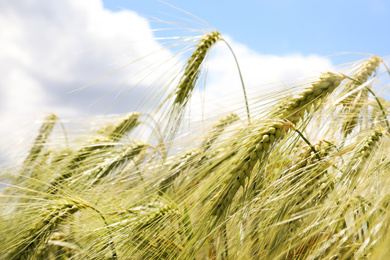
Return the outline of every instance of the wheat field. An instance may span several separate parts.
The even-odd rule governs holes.
[[[312,78],[299,79],[280,88],[276,82],[272,91],[260,91],[258,96],[246,95],[244,83],[238,95],[230,99],[234,109],[226,114],[217,110],[207,118],[190,121],[191,101],[194,93],[204,82],[207,60],[216,43],[225,41],[218,31],[210,31],[194,38],[191,53],[180,73],[175,79],[165,83],[164,92],[147,96],[153,104],[150,112],[131,111],[127,114],[108,116],[69,128],[54,113],[45,117],[35,138],[30,140],[29,150],[23,161],[15,166],[1,169],[2,190],[0,196],[0,259],[387,259],[390,254],[390,162],[389,137],[390,129],[388,114],[390,110],[389,95],[390,72],[383,58],[372,55]]]

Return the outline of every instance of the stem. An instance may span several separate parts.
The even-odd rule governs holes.
[[[226,224],[225,222],[222,226],[224,238],[224,255],[225,257],[222,258],[228,260],[228,248],[227,233],[227,229]]]
[[[112,253],[112,257],[114,260],[118,260],[117,255],[112,235],[109,229],[109,226],[105,218],[99,210],[91,206],[89,207],[96,212],[97,212],[104,222],[107,227],[107,232],[110,238],[109,244],[111,248]]]
[[[321,158],[318,153],[309,141],[298,129],[294,129],[303,140],[308,144],[311,149],[315,154],[318,160],[321,161]]]
[[[247,97],[246,91],[242,75],[240,67],[238,61],[234,52],[230,45],[223,39],[222,39],[226,44],[230,50],[233,55],[234,59],[235,59],[235,63],[236,63],[240,78],[243,90],[246,106],[248,121],[249,125],[250,123],[250,115],[248,102]]]

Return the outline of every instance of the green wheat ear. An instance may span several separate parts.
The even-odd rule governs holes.
[[[81,209],[86,207],[73,201],[59,200],[57,201],[53,201],[47,207],[42,209],[39,216],[35,216],[40,220],[36,224],[32,224],[32,225],[28,230],[24,231],[24,235],[20,239],[20,241],[15,241],[13,248],[7,255],[7,259],[33,259],[40,245],[42,245],[46,243],[49,237],[60,224],[67,218],[79,211]]]
[[[206,57],[211,48],[216,42],[222,38],[219,32],[215,30],[215,32],[210,33],[203,36],[197,45],[196,48],[187,62],[185,68],[185,70],[179,84],[171,95],[175,96],[174,97],[174,106],[181,106],[186,105],[194,89],[200,73],[202,64],[203,64]]]
[[[58,118],[55,114],[49,114],[44,120],[44,122],[41,127],[39,131],[39,133],[34,142],[33,146],[30,151],[23,164],[23,170],[21,171],[26,171],[28,167],[29,166],[33,165],[36,160],[39,156],[44,148],[47,141],[54,127],[57,122]]]
[[[125,116],[115,124],[111,123],[107,124],[106,126],[101,129],[97,131],[97,133],[108,137],[113,141],[118,141],[122,138],[124,134],[130,132],[141,123],[139,120],[141,113],[137,112],[132,112]]]

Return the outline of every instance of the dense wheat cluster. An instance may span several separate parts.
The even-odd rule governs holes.
[[[1,170],[1,179],[4,183],[1,191],[0,226],[0,259],[283,259],[388,259],[390,235],[390,162],[388,114],[390,110],[389,95],[389,73],[385,62],[379,57],[371,56],[339,70],[325,72],[316,78],[307,79],[282,89],[278,88],[257,98],[249,96],[251,108],[243,101],[240,110],[213,115],[191,125],[185,116],[212,46],[223,37],[216,31],[199,37],[187,62],[161,103],[156,105],[156,114],[133,111],[118,117],[107,117],[103,123],[94,122],[89,129],[67,131],[65,139],[58,116],[50,115],[45,118],[35,140],[30,140],[31,149],[20,165]]]

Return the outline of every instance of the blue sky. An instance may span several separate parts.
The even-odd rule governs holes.
[[[230,35],[234,40],[243,43],[252,49],[264,54],[284,55],[294,53],[300,53],[305,55],[316,54],[323,56],[332,55],[348,52],[368,53],[380,56],[389,55],[390,29],[390,1],[386,0],[355,1],[345,0],[295,0],[285,0],[265,1],[261,0],[241,1],[190,1],[170,0],[170,4],[185,10],[203,19],[216,28],[222,33]],[[174,18],[164,15],[168,13],[181,15],[170,7],[154,0],[133,1],[119,0],[103,0],[105,8],[116,11],[126,8],[136,11],[142,14],[169,20]],[[351,61],[350,57],[338,57],[331,57],[335,63]],[[182,13],[181,17],[189,17]]]

